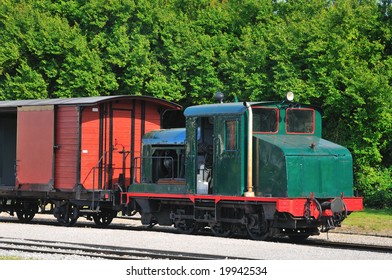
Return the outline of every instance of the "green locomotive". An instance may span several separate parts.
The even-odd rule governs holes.
[[[186,119],[186,128],[154,131],[147,133],[143,138],[142,156],[135,161],[134,179],[127,191],[121,194],[128,213],[140,212],[143,225],[174,225],[180,232],[191,233],[203,228],[210,228],[215,235],[222,236],[247,233],[252,239],[264,240],[277,236],[287,236],[294,240],[302,240],[321,231],[327,231],[338,226],[351,212],[361,210],[363,206],[362,198],[353,196],[352,156],[346,148],[321,138],[322,132],[321,111],[315,107],[293,102],[293,94],[289,92],[287,99],[282,102],[221,103],[188,107],[184,112]]]

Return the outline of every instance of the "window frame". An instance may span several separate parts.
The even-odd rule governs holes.
[[[224,129],[224,150],[227,151],[238,151],[239,145],[238,141],[239,139],[238,135],[239,127],[239,121],[236,119],[228,119],[230,120],[225,120]],[[230,123],[234,124],[234,129],[231,129],[231,132],[235,134],[230,137],[232,142],[234,142],[234,146],[232,143],[231,147],[228,147],[228,138],[228,124]]]
[[[255,106],[251,108],[253,109],[251,110],[257,109],[261,109],[274,110],[276,113],[276,126],[275,131],[270,132],[266,131],[267,132],[259,131],[255,131],[253,126],[252,128],[252,132],[256,134],[278,134],[279,132],[280,123],[279,125],[280,114],[280,110],[277,108],[271,107],[259,106]],[[255,115],[254,111],[253,110],[253,115]],[[254,127],[254,124],[253,125]]]
[[[285,129],[287,134],[308,135],[313,135],[315,132],[315,110],[311,108],[287,108],[286,110],[285,125]],[[294,132],[288,131],[288,125],[289,115],[289,111],[311,111],[312,113],[311,118],[312,116],[312,128],[311,132]]]

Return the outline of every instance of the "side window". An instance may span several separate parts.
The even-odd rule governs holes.
[[[234,120],[229,120],[225,122],[225,150],[232,151],[237,150],[237,137],[238,131],[237,133],[238,127],[238,122]]]
[[[252,107],[253,113],[253,132],[258,133],[277,133],[278,129],[279,121],[279,112],[277,108]]]
[[[287,133],[311,134],[314,133],[314,110],[310,109],[287,109],[286,118],[286,127]]]

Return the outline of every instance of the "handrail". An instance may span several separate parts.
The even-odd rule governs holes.
[[[90,175],[92,171],[99,167],[99,165],[103,159],[104,157],[108,152],[109,151],[105,151],[105,152],[101,157],[95,166],[92,167],[89,172],[86,176],[82,184],[83,185],[86,181]],[[93,191],[94,189],[94,177],[93,179]]]

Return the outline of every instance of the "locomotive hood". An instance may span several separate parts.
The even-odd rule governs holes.
[[[253,137],[272,144],[279,147],[283,151],[286,156],[296,156],[294,155],[309,156],[313,155],[316,156],[351,156],[350,152],[344,147],[334,143],[318,137],[311,135],[267,135],[257,134]]]
[[[262,195],[272,196],[307,197],[312,193],[317,197],[328,197],[339,196],[343,193],[346,196],[352,196],[352,158],[350,153],[346,148],[321,138],[310,135],[274,135],[256,134],[254,137],[254,146],[253,151],[254,157],[254,185]]]

